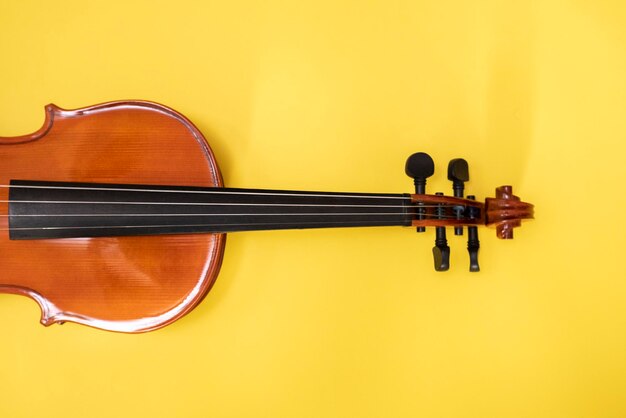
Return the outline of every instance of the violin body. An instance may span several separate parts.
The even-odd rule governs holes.
[[[30,240],[10,240],[8,230],[8,188],[0,188],[0,210],[2,225],[0,232],[0,292],[24,295],[33,298],[42,310],[41,322],[45,325],[69,321],[112,331],[143,332],[162,327],[185,315],[199,303],[209,290],[217,277],[224,250],[225,234],[195,234]],[[133,101],[109,103],[70,111],[52,105],[46,106],[46,118],[43,127],[32,135],[10,138],[0,138],[0,184],[7,185],[13,179],[166,185],[173,184],[222,187],[222,178],[213,154],[201,132],[185,117],[169,108],[154,103]]]
[[[49,104],[43,128],[31,135],[0,139],[0,293],[23,294],[40,304],[43,325],[69,321],[111,331],[143,332],[163,327],[189,312],[204,298],[217,277],[223,255],[226,232],[257,230],[379,226],[414,226],[419,232],[430,226],[438,230],[433,253],[436,271],[448,270],[450,253],[444,229],[453,226],[458,234],[467,228],[470,271],[478,271],[478,225],[495,225],[498,237],[509,240],[523,219],[533,218],[533,206],[513,195],[511,185],[496,188],[496,197],[478,203],[473,196],[463,197],[463,183],[469,179],[467,163],[463,158],[450,161],[448,176],[453,182],[454,197],[425,194],[426,178],[434,173],[434,163],[428,154],[416,153],[407,159],[406,171],[416,184],[416,194],[318,192],[225,188],[213,154],[201,132],[185,117],[171,109],[152,102],[123,100],[75,110],[64,110]]]

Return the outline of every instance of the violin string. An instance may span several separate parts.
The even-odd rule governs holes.
[[[0,188],[18,188],[41,189],[81,190],[100,191],[144,192],[157,193],[179,193],[202,194],[220,194],[239,195],[268,196],[314,197],[334,197],[376,199],[407,199],[407,196],[389,196],[372,194],[368,195],[367,194],[359,195],[336,193],[338,194],[312,192],[304,193],[296,191],[286,191],[282,192],[268,191],[236,191],[232,189],[218,190],[191,190],[169,189],[131,188],[103,187],[67,186],[49,186],[27,185],[0,185]]]
[[[18,214],[12,215],[4,214],[0,214],[0,217],[90,217],[171,217],[204,216],[400,216],[405,214],[401,212],[371,213],[344,213],[340,212],[328,213],[317,213],[238,213],[234,214],[230,213],[203,214],[195,213],[191,214],[179,213],[153,214]],[[424,213],[419,215],[432,218],[458,219],[454,216],[442,215]],[[409,215],[418,215],[412,213]]]
[[[418,209],[425,208],[445,208],[466,207],[461,205],[445,204],[421,204],[418,202],[405,205],[356,205],[334,204],[288,204],[244,203],[205,202],[184,202],[178,203],[164,202],[134,201],[130,202],[122,201],[73,201],[51,200],[0,200],[0,203],[46,204],[74,204],[133,205],[159,205],[182,206],[247,206],[270,207],[279,207],[283,206],[290,207],[330,207],[328,208],[343,207],[374,208],[402,208],[413,209],[413,207]]]
[[[160,228],[203,227],[222,227],[226,226],[231,227],[256,226],[278,226],[293,225],[297,226],[308,225],[324,225],[335,224],[345,226],[376,226],[367,221],[325,221],[323,222],[281,222],[259,223],[233,223],[203,224],[161,225],[136,225],[102,226],[75,226],[41,227],[27,227],[5,228],[0,228],[3,231],[26,230],[68,230],[91,229],[139,228]],[[399,225],[397,221],[375,221],[379,224]]]
[[[138,192],[171,193],[210,194],[248,195],[255,196],[278,196],[301,197],[326,197],[335,198],[339,197],[344,198],[373,199],[391,199],[410,200],[410,198],[403,195],[365,194],[348,194],[334,193],[336,194],[327,193],[288,191],[267,191],[259,190],[254,192],[250,191],[234,191],[237,189],[211,190],[196,190],[162,189],[130,188],[103,187],[65,186],[49,186],[27,185],[6,185],[0,185],[0,188],[44,189],[75,190],[106,191]]]

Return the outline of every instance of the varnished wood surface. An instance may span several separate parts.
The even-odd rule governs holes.
[[[480,216],[473,220],[469,219],[461,220],[447,219],[443,220],[431,218],[421,220],[415,218],[412,222],[412,226],[438,227],[443,226],[467,226],[478,225],[495,226],[497,236],[502,239],[513,239],[513,228],[521,226],[521,220],[534,219],[534,205],[522,201],[512,193],[512,186],[506,186],[496,187],[496,198],[486,198],[485,203],[478,202],[474,200],[445,196],[414,194],[410,195],[412,203],[452,205],[475,207],[480,211]]]
[[[514,195],[512,191],[512,186],[507,186],[496,187],[496,198],[486,198],[485,209],[485,221],[487,225],[495,225],[497,236],[502,239],[513,239],[513,229],[521,225],[522,220],[530,219],[534,218],[534,205],[522,201],[519,197]]]
[[[7,227],[7,203],[0,203],[0,292],[26,295],[36,300],[42,309],[41,323],[48,325],[56,322],[71,321],[103,329],[127,332],[140,332],[162,327],[190,311],[206,294],[216,278],[222,259],[225,235],[180,235],[108,238],[83,238],[25,241],[9,241]],[[12,179],[167,185],[176,184],[195,186],[222,186],[221,175],[211,151],[202,135],[186,118],[166,107],[148,102],[115,102],[67,112],[53,105],[47,106],[44,126],[35,134],[12,138],[0,138],[0,184],[6,185]],[[7,201],[8,189],[3,186],[0,190],[0,200]]]

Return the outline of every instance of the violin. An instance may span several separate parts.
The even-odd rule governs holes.
[[[426,181],[434,172],[433,160],[424,152],[410,155],[404,170],[415,180],[415,194],[325,192],[226,188],[213,153],[203,135],[186,117],[166,106],[146,101],[119,101],[73,110],[47,105],[44,126],[33,134],[0,139],[0,292],[32,297],[41,308],[43,326],[69,321],[101,329],[122,332],[145,332],[166,326],[189,312],[204,298],[217,278],[224,251],[226,233],[235,231],[378,226],[413,226],[421,233],[427,227],[436,227],[436,240],[433,252],[436,271],[448,270],[450,250],[446,238],[446,227],[453,227],[457,235],[467,228],[470,271],[478,271],[478,226],[495,226],[498,238],[513,239],[513,229],[533,216],[533,206],[513,195],[511,186],[497,187],[495,197],[479,202],[472,196],[464,197],[464,182],[469,179],[468,163],[462,159],[451,160],[447,175],[453,183],[454,196],[426,194]]]

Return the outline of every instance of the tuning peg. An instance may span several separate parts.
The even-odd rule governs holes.
[[[447,271],[449,268],[450,248],[447,243],[446,231],[445,227],[436,227],[436,234],[435,245],[433,248],[434,266],[436,271]],[[441,204],[439,204],[436,210],[437,219],[444,219],[445,210]],[[437,192],[436,196],[443,196],[443,193]]]
[[[448,167],[448,179],[453,182],[453,189],[455,197],[463,197],[464,189],[464,182],[469,181],[469,169],[468,165],[467,160],[460,158],[450,160]]]
[[[453,192],[455,197],[463,198],[464,193],[464,182],[469,181],[469,169],[467,161],[461,158],[460,158],[450,160],[448,167],[448,179],[453,182]],[[463,209],[461,206],[454,209],[457,219],[461,219]],[[463,235],[463,227],[461,226],[454,227],[455,235]]]
[[[470,261],[470,272],[476,272],[480,271],[478,260],[478,252],[480,247],[480,243],[478,237],[478,228],[475,226],[468,226],[468,240],[467,247],[469,255]],[[468,207],[470,219],[471,218],[478,216],[476,207]],[[466,197],[471,200],[475,200],[475,196],[471,195]]]
[[[445,246],[437,246],[433,247],[434,266],[436,271],[445,271],[449,270],[449,265],[450,249],[447,245]]]
[[[414,179],[415,191],[416,194],[426,194],[426,179],[434,174],[434,161],[428,154],[421,152],[412,154],[407,160],[405,167],[405,173],[410,177]],[[420,209],[418,204],[417,215],[417,219],[420,220],[424,219],[423,209]],[[416,228],[417,232],[425,232],[425,227],[421,226]]]

